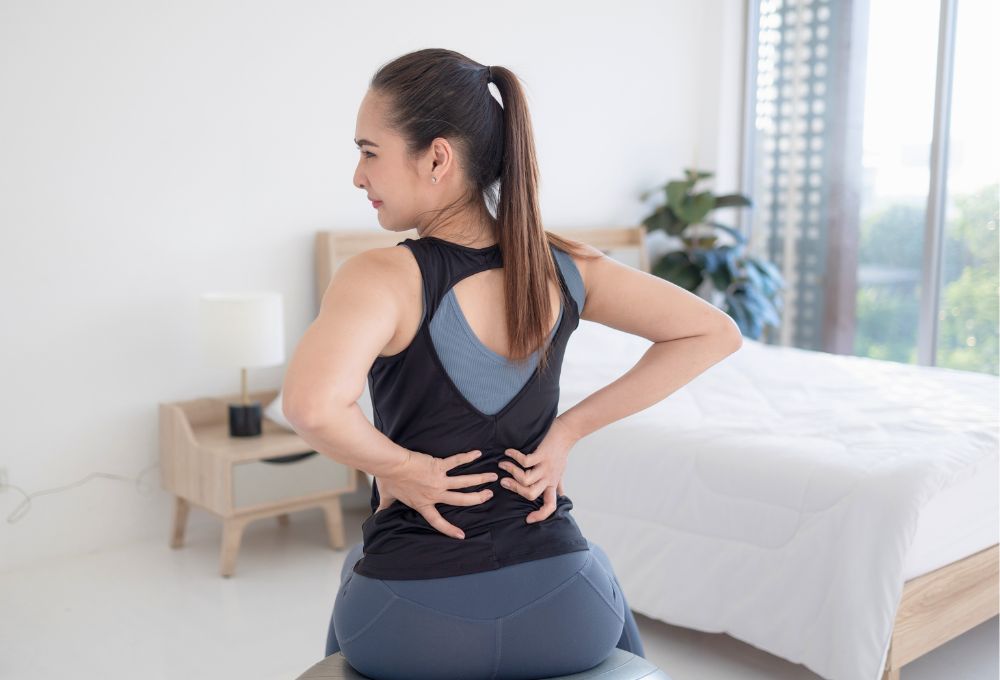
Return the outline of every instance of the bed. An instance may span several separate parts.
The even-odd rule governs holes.
[[[633,610],[674,625],[727,634],[833,680],[898,680],[901,666],[998,614],[998,379],[994,376],[775,346],[745,338],[741,349],[659,403],[588,436],[575,446],[563,483],[583,532],[608,552]],[[648,345],[646,340],[581,319],[564,356],[560,393],[560,413],[631,368]],[[318,231],[315,242],[317,305],[339,261],[357,252],[417,237],[416,232],[366,231]],[[650,271],[642,226],[555,232],[588,243],[643,270]],[[358,401],[371,419],[368,391]]]

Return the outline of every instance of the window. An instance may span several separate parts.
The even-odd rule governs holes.
[[[1000,246],[998,239],[998,203],[1000,199],[1000,136],[998,132],[998,61],[994,44],[998,15],[996,2],[990,0],[962,0],[958,3],[947,161],[947,185],[943,237],[941,248],[942,267],[938,308],[936,342],[933,347],[935,364],[951,368],[998,374],[998,332],[1000,303],[998,269]]]
[[[998,17],[992,0],[749,0],[747,79],[751,114],[747,120],[744,183],[754,200],[749,249],[777,265],[786,281],[782,327],[764,337],[766,342],[883,359],[993,373],[998,372],[998,184],[1000,151],[995,123],[997,68],[989,32]]]

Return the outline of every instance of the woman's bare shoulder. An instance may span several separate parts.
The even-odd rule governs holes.
[[[373,248],[360,253],[355,257],[362,257],[381,273],[392,277],[394,284],[420,277],[420,270],[413,252],[407,247],[403,245],[390,246]]]

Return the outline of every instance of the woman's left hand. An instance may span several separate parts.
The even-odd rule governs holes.
[[[539,522],[549,517],[557,507],[557,495],[564,495],[562,481],[569,454],[578,439],[557,416],[539,446],[531,454],[526,454],[516,449],[506,449],[505,454],[514,459],[520,466],[508,461],[499,462],[499,467],[509,473],[512,477],[501,477],[500,484],[506,488],[516,492],[532,501],[544,493],[544,503],[541,508],[528,514],[526,518],[527,523]]]

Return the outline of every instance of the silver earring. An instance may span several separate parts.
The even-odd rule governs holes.
[[[436,183],[437,179],[437,178],[432,176],[432,183]]]

